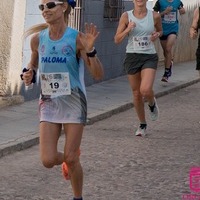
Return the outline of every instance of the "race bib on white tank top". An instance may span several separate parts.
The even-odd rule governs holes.
[[[134,50],[147,50],[152,48],[152,41],[150,40],[150,36],[136,36],[134,37],[133,38],[133,46]]]

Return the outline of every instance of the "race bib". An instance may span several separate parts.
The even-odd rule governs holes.
[[[167,22],[175,22],[176,20],[176,12],[171,12],[169,13],[164,15],[164,21]]]
[[[150,49],[152,44],[151,39],[150,41],[150,36],[140,36],[136,37],[133,37],[133,46],[134,50],[143,50]]]
[[[71,89],[69,77],[69,73],[41,73],[40,76],[42,92],[43,95],[52,95],[57,96],[66,95],[70,95],[71,93]]]

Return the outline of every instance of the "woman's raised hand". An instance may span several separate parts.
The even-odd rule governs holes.
[[[85,51],[88,52],[92,51],[96,40],[99,35],[99,31],[98,33],[97,28],[93,23],[89,24],[86,23],[85,25],[85,29],[84,33],[81,33],[80,36],[80,40],[83,46],[85,47]]]

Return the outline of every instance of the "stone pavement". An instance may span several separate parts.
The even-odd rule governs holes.
[[[0,109],[0,157],[4,156],[13,152],[25,149],[39,143],[38,130],[39,121],[38,112],[38,100],[33,100],[14,106],[10,106]],[[90,86],[86,88],[87,92],[88,102],[88,124],[91,124],[102,119],[109,117],[114,114],[128,109],[133,106],[132,101],[132,96],[129,84],[126,76],[122,76],[117,78]],[[158,68],[156,77],[154,85],[154,90],[157,98],[180,89],[186,87],[199,81],[199,76],[195,69],[196,61],[187,62],[179,63],[174,64],[173,74],[168,84],[163,84],[160,80],[163,73],[163,67]]]
[[[139,123],[136,112],[132,108],[85,127],[81,145],[81,163],[83,168],[84,176],[83,194],[84,200],[200,200],[200,193],[196,192],[200,187],[198,180],[200,167],[200,158],[199,154],[200,144],[200,121],[199,104],[200,94],[199,90],[200,86],[200,82],[159,98],[157,100],[160,111],[159,119],[156,121],[151,121],[149,117],[149,112],[147,104],[145,106],[146,118],[148,125],[146,137],[135,137],[134,133]],[[72,200],[73,195],[70,183],[63,178],[60,164],[50,169],[45,168],[41,163],[39,151],[39,144],[32,147],[0,158],[0,200]],[[59,139],[58,150],[63,152],[65,141],[64,133]],[[190,173],[192,167],[199,169]],[[190,180],[194,183],[190,186]],[[191,173],[193,178],[189,178]]]

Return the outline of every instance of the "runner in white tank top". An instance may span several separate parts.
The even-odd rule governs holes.
[[[145,136],[146,132],[147,124],[145,114],[144,101],[145,99],[148,103],[150,115],[151,120],[157,120],[159,112],[157,104],[154,96],[153,87],[157,66],[158,61],[158,57],[155,49],[154,42],[157,39],[162,35],[162,29],[161,18],[159,14],[155,12],[148,10],[146,6],[148,0],[133,0],[134,5],[134,9],[123,13],[120,19],[118,27],[115,36],[115,43],[118,44],[122,42],[128,36],[128,43],[126,47],[126,57],[124,63],[124,67],[127,74],[130,86],[133,93],[133,99],[134,106],[138,116],[140,125],[138,127],[135,134],[138,136]]]

